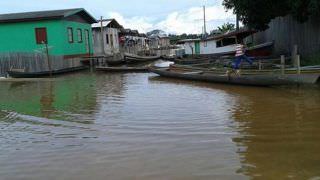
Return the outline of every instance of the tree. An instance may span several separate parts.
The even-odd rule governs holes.
[[[165,34],[165,32],[161,30],[157,29],[155,30],[153,30],[149,32],[147,32],[147,36],[156,35],[160,35]]]
[[[189,34],[183,33],[185,34],[178,35],[170,34],[169,36],[171,44],[176,44],[179,40],[190,39],[196,39],[201,38],[201,35],[199,34]]]
[[[235,24],[230,23],[226,23],[224,24],[220,27],[218,27],[218,29],[221,33],[225,33],[229,31],[235,30]]]
[[[243,24],[255,29],[259,30],[263,30],[267,29],[270,21],[275,18],[288,15],[292,15],[296,20],[300,22],[304,22],[308,20],[309,16],[319,14],[320,12],[320,0],[224,0],[223,5],[229,10],[233,10],[233,12],[239,16],[239,20],[243,22]]]

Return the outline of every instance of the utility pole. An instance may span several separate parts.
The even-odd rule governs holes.
[[[206,36],[206,8],[207,7],[203,6],[204,18],[204,26],[203,33],[204,31],[204,36]]]
[[[236,30],[239,31],[239,16],[240,15],[236,14]]]
[[[47,41],[42,42],[44,43],[45,47],[45,51],[47,59],[49,74],[51,78],[52,76],[52,70],[50,58],[49,51],[49,49]]]
[[[101,33],[101,42],[102,54],[104,54],[104,49],[105,51],[104,44],[104,40],[103,25],[103,17],[102,15],[100,19]]]

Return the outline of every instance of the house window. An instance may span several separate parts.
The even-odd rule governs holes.
[[[90,46],[90,38],[89,40],[90,35],[89,30],[85,29],[84,31],[85,35],[85,44],[87,52],[89,55],[91,53]]]
[[[204,47],[207,47],[207,41],[204,41]]]
[[[69,43],[73,43],[74,42],[73,35],[73,30],[70,26],[68,29],[68,39]]]
[[[222,44],[222,40],[220,40],[216,42],[216,46],[218,47],[222,47],[223,45]]]
[[[82,43],[83,41],[82,34],[82,30],[81,29],[77,29],[78,43]]]
[[[224,39],[217,41],[217,47],[221,47],[228,46],[236,44],[236,38],[224,38]]]
[[[36,43],[38,44],[42,44],[47,43],[47,32],[46,28],[36,28],[35,31],[36,39]]]
[[[236,44],[236,38],[226,38],[222,40],[223,42],[223,46],[227,46]]]
[[[109,36],[110,35],[106,34],[106,43],[108,46],[109,42]]]

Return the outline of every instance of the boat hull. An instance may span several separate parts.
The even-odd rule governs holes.
[[[97,67],[96,69],[97,71],[110,72],[148,72],[148,68],[146,67]]]
[[[59,75],[63,74],[70,73],[87,69],[89,68],[86,66],[80,66],[82,67],[65,68],[65,69],[49,71],[37,72],[22,72],[12,71],[8,71],[9,76],[13,78],[35,78],[48,77],[52,75]]]
[[[140,56],[132,54],[125,53],[125,61],[128,63],[139,63],[144,62],[153,61],[157,60],[161,58],[160,56]]]
[[[170,68],[156,68],[150,67],[149,71],[157,74],[164,77],[184,79],[190,80],[203,81],[218,83],[222,83],[242,85],[261,86],[274,86],[281,85],[304,84],[312,84],[316,83],[320,76],[320,74],[287,74],[283,75],[275,74],[259,74],[243,75],[239,75],[235,73],[221,74],[206,72],[196,71],[184,72],[178,72],[170,70]]]

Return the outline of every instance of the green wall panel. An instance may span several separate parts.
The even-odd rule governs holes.
[[[50,48],[50,55],[67,55],[86,54],[87,52],[85,42],[79,43],[77,37],[77,30],[78,28],[82,29],[83,37],[84,41],[84,31],[85,29],[89,30],[89,41],[91,53],[92,53],[92,38],[91,25],[87,24],[74,22],[61,20],[52,20],[48,21],[23,22],[17,23],[4,23],[0,24],[0,53],[13,52],[42,52],[45,45],[40,45],[36,43],[35,32],[35,28],[45,27],[47,28],[48,44]],[[72,27],[74,32],[74,43],[69,43],[68,38],[67,27]]]

